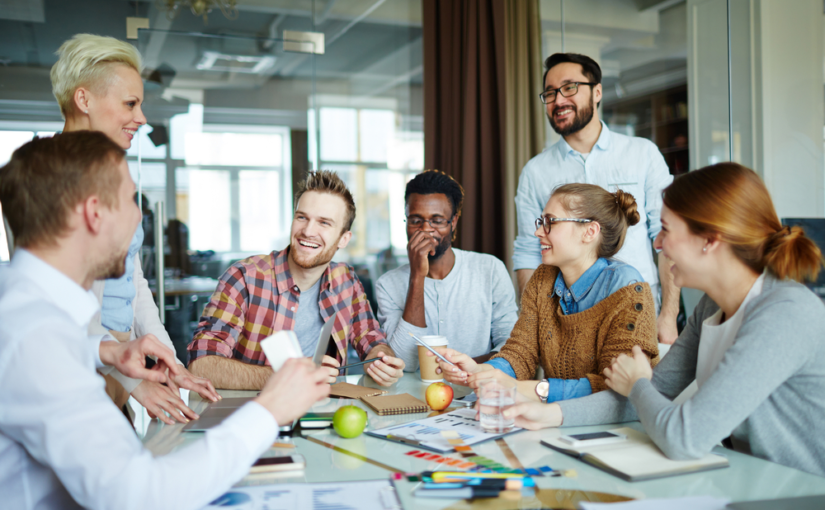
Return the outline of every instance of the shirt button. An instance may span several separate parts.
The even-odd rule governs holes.
[[[294,311],[297,309],[295,307],[291,307],[291,311],[295,312]]]
[[[132,281],[132,277],[130,276],[128,276],[127,279],[128,282],[131,282]]]
[[[438,322],[442,323],[445,321],[442,320]]]

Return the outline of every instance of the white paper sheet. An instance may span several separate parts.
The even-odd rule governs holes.
[[[294,510],[298,509],[315,510],[401,510],[394,489],[387,480],[372,480],[374,481],[301,484],[279,484],[234,488],[211,503],[203,510]]]
[[[672,510],[724,510],[730,500],[706,496],[693,497],[660,499],[651,499],[637,500],[619,503],[606,503],[580,502],[578,507],[582,510],[659,510],[663,509]]]
[[[494,434],[486,433],[481,429],[480,424],[475,418],[477,412],[473,409],[460,409],[452,412],[399,425],[370,431],[369,434],[383,436],[392,435],[420,441],[420,445],[442,453],[455,450],[439,432],[448,430],[457,432],[468,446],[484,441],[502,436],[504,434]],[[522,430],[519,428],[514,428],[513,432]]]

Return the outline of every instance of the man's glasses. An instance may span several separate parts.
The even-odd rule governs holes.
[[[573,218],[556,218],[545,215],[545,216],[535,219],[535,225],[536,229],[543,228],[545,233],[545,234],[549,234],[551,230],[551,225],[556,222],[566,222],[589,223],[594,221],[589,219]]]
[[[407,224],[415,228],[419,228],[423,226],[424,223],[429,223],[430,226],[435,229],[441,229],[447,226],[451,222],[452,218],[449,219],[445,218],[434,218],[429,220],[415,216],[406,218]]]
[[[594,86],[598,83],[586,82],[570,82],[556,89],[548,89],[540,94],[541,101],[545,104],[552,104],[556,99],[558,92],[564,97],[573,97],[578,91],[579,85],[587,85]]]

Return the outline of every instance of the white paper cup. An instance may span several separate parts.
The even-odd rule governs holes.
[[[443,376],[435,372],[438,367],[438,358],[434,356],[427,356],[428,349],[418,344],[420,372],[422,382],[428,383],[439,382],[443,381]],[[436,335],[428,335],[419,337],[423,342],[432,347],[445,347],[449,345],[446,336]]]

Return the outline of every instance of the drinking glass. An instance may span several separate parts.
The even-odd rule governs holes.
[[[479,420],[483,431],[489,433],[505,433],[511,431],[514,427],[514,417],[505,418],[503,414],[504,410],[508,409],[514,405],[516,400],[516,384],[508,385],[495,380],[489,380],[482,383],[478,389],[478,398]]]

